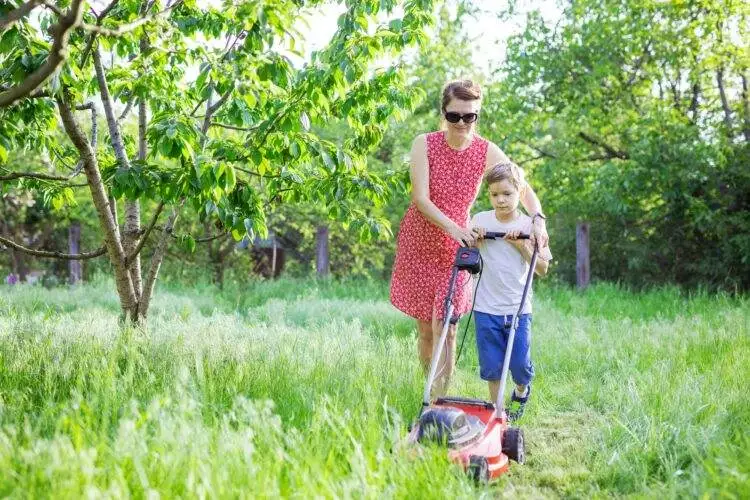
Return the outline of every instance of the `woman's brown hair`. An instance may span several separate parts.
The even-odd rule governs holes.
[[[482,92],[479,84],[469,79],[465,79],[463,80],[457,80],[449,82],[443,87],[441,107],[441,111],[444,111],[449,102],[454,98],[466,101],[477,100],[482,99]]]

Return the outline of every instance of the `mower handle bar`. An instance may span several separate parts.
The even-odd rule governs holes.
[[[484,236],[484,239],[503,239],[507,233],[505,232],[486,232]],[[519,239],[530,239],[530,235],[528,234],[521,234],[516,238]]]

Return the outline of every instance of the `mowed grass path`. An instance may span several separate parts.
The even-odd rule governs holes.
[[[117,330],[117,307],[111,283],[99,283],[73,289],[46,290],[34,287],[0,287],[0,497],[97,497],[172,498],[296,497],[349,498],[523,497],[750,498],[750,300],[708,295],[688,297],[671,288],[638,294],[602,284],[583,294],[542,283],[538,285],[533,328],[533,354],[537,371],[533,400],[522,422],[528,441],[528,462],[489,487],[477,487],[447,462],[441,449],[427,449],[418,455],[401,445],[407,425],[418,409],[423,380],[416,356],[414,324],[387,302],[387,284],[279,281],[219,293],[213,289],[159,291],[147,330]],[[471,328],[452,392],[485,398],[486,387],[479,379]]]

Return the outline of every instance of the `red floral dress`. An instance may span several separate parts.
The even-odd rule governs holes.
[[[396,253],[392,274],[390,297],[393,306],[418,320],[431,321],[435,310],[439,319],[444,317],[444,304],[455,254],[459,245],[450,235],[428,220],[412,202],[408,208],[399,228]],[[485,168],[488,141],[476,135],[468,148],[459,151],[449,147],[443,131],[430,133],[426,135],[430,200],[449,218],[465,229],[469,222],[469,210],[476,198]],[[453,300],[455,316],[469,312],[471,299],[470,276],[465,271],[459,274]]]

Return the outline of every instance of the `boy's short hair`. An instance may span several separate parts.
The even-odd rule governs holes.
[[[522,169],[512,162],[502,162],[495,165],[486,171],[484,175],[484,180],[488,186],[494,183],[500,182],[507,179],[520,192],[526,183]]]

